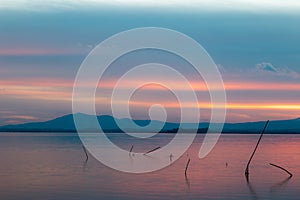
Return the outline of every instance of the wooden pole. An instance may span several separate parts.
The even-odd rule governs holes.
[[[252,158],[253,158],[256,151],[260,142],[265,131],[268,125],[269,121],[269,119],[266,123],[264,128],[263,131],[262,131],[259,139],[251,156],[247,164],[245,171],[245,176],[248,177],[249,175],[249,166],[252,160]]]
[[[293,174],[289,172],[289,171],[282,167],[271,163],[269,163],[270,165],[278,168],[284,171],[290,175],[291,178],[293,175]]]
[[[86,157],[85,163],[86,162],[87,162],[89,158],[86,148],[85,148],[83,144],[82,147],[85,153]]]
[[[129,153],[131,153],[133,149],[134,145],[132,145]]]
[[[157,150],[161,148],[162,147],[157,147],[153,149],[148,151],[149,152],[144,153],[144,155],[148,154]]]
[[[185,170],[185,177],[187,177],[187,172],[190,162],[190,158],[189,158],[186,165]]]

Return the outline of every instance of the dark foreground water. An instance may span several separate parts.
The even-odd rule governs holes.
[[[34,199],[73,200],[85,199],[89,200],[116,199],[239,199],[300,199],[300,135],[265,135],[253,160],[250,170],[250,180],[248,184],[244,175],[245,165],[255,145],[259,135],[222,135],[216,147],[207,157],[200,160],[197,156],[204,135],[199,135],[188,152],[191,161],[188,171],[188,178],[184,177],[184,169],[188,158],[186,154],[169,167],[153,173],[135,175],[118,172],[103,165],[90,156],[89,162],[85,163],[85,156],[78,136],[68,134],[20,133],[21,134],[1,133],[0,138],[0,199],[7,200],[17,200],[21,199],[28,200]],[[165,134],[137,147],[139,151],[147,150],[160,144],[167,143],[173,136]],[[122,134],[112,134],[122,147],[130,149],[132,142],[123,138]],[[284,167],[293,173],[293,177],[289,179],[286,173],[269,165],[270,162]]]

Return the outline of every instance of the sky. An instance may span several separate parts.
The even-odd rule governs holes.
[[[77,71],[85,58],[96,45],[112,35],[129,29],[143,27],[162,27],[179,31],[193,38],[203,46],[219,67],[224,81],[227,97],[227,122],[236,122],[299,118],[300,114],[300,25],[300,2],[293,0],[288,1],[270,0],[256,1],[244,0],[218,1],[191,0],[185,1],[161,1],[149,0],[143,1],[127,0],[103,1],[56,0],[36,1],[16,0],[12,1],[2,0],[0,6],[0,125],[23,123],[34,121],[45,121],[72,112],[72,90]],[[156,50],[146,50],[130,53],[114,62],[107,72],[102,84],[97,92],[97,114],[110,114],[109,106],[113,84],[125,71],[138,64],[153,62],[163,63],[172,66],[186,75],[197,93],[203,121],[209,121],[210,105],[208,93],[203,81],[194,76],[189,64],[177,56]],[[169,121],[178,121],[178,104],[170,92],[155,86],[146,86],[136,93],[130,104],[133,118],[140,119],[148,117],[148,107],[155,103],[163,104],[170,113]],[[138,77],[124,85],[124,89],[131,87],[142,81]],[[180,90],[187,90],[178,83],[173,83]],[[186,103],[192,109],[197,106]],[[119,101],[120,106],[126,103]]]

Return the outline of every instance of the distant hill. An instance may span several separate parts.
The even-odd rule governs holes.
[[[266,133],[274,133],[272,134],[281,133],[288,133],[292,134],[295,133],[300,134],[300,118],[296,118],[298,119],[282,120],[278,120],[270,121],[266,130]],[[266,122],[247,122],[245,123],[227,123],[224,125],[223,132],[226,133],[233,133],[237,132],[248,133],[254,133],[263,128]]]
[[[36,122],[23,124],[0,126],[0,132],[76,132],[75,124],[74,123],[72,113],[49,121],[43,122]],[[293,134],[300,134],[300,118],[295,119],[270,121],[266,133],[271,133],[278,134],[282,133]],[[260,133],[265,123],[266,122],[247,122],[243,123],[224,123],[223,133],[247,133],[251,134],[256,133]],[[123,132],[118,126],[116,122],[128,127],[125,127],[132,132],[137,132],[138,130],[130,127],[128,122],[132,119],[123,118],[123,119],[114,118],[108,115],[104,115],[100,116],[96,116],[98,121],[105,132]],[[178,123],[156,121],[152,121],[155,127],[163,127],[161,132],[170,133],[177,132],[179,125]],[[96,127],[92,127],[90,121],[95,116],[84,114],[78,113],[77,115],[80,119],[83,125],[83,131],[89,132],[93,132],[98,129]],[[209,123],[204,122],[199,124],[186,123],[184,126],[186,128],[186,132],[190,132],[189,127],[198,127],[198,133],[206,133]],[[151,120],[134,120],[135,123],[141,126],[145,126],[149,124]],[[145,129],[144,132],[153,132],[154,130],[149,129]]]
[[[73,118],[73,114],[69,114],[49,121],[43,122],[35,122],[22,124],[12,125],[0,126],[0,132],[76,132],[76,130]],[[106,132],[122,132],[118,126],[116,121],[121,124],[126,125],[130,119],[122,118],[124,119],[118,119],[108,115],[103,115],[101,116],[97,116],[97,119],[100,124],[102,129]],[[97,130],[97,127],[92,127],[90,121],[95,116],[84,114],[78,113],[77,116],[80,120],[83,126],[82,128],[84,131],[91,132]],[[170,130],[178,128],[178,123],[168,123],[170,122],[164,123],[160,121],[153,121],[154,125],[163,127],[163,130]],[[135,123],[141,126],[145,126],[149,124],[150,120],[134,120]],[[128,126],[126,128],[134,132],[135,131]],[[145,130],[150,132],[153,130]]]

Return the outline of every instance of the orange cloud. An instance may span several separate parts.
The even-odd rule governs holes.
[[[271,90],[300,91],[300,83],[289,83],[261,82],[253,82],[249,81],[237,82],[224,81],[224,86],[225,90]],[[144,81],[142,80],[127,80],[119,87],[124,88],[132,88],[136,86],[137,85],[143,85]],[[197,82],[193,81],[191,83],[192,88],[197,91],[207,91],[208,89],[207,85],[202,81]],[[189,87],[181,84],[180,82],[169,81],[169,85],[173,88],[177,90],[189,90]],[[97,86],[99,87],[108,88],[112,88],[115,86],[116,80],[107,80],[103,82],[102,82]],[[155,83],[157,84],[148,85],[145,89],[150,90],[162,90],[165,88],[161,87],[158,87],[159,83]],[[211,84],[210,89],[215,90],[221,90],[223,86],[217,85],[212,85]]]
[[[9,96],[9,98],[28,99],[55,101],[61,101],[72,102],[72,95],[73,81],[63,79],[37,78],[32,80],[0,80],[0,88],[2,88],[0,94]],[[300,111],[300,104],[288,102],[278,102],[274,103],[275,101],[268,103],[259,103],[259,99],[256,103],[248,103],[247,100],[237,102],[228,102],[225,108],[232,110],[271,110],[294,111]],[[226,90],[241,90],[246,92],[249,90],[279,90],[285,91],[287,90],[300,91],[300,84],[284,83],[271,83],[237,82],[225,82],[225,86]],[[208,102],[199,102],[197,105],[190,102],[183,102],[181,106],[187,108],[195,108],[198,106],[204,109],[209,109],[213,106]],[[157,102],[154,97],[154,99],[147,102],[138,100],[129,102],[131,106],[144,107],[148,107]],[[170,108],[180,108],[179,102],[171,102],[167,99],[159,102]],[[115,85],[115,80],[106,80],[100,83],[100,87],[111,89]],[[124,89],[132,87],[143,82],[140,80],[130,80],[121,86]],[[111,103],[109,97],[98,97],[95,103],[102,105],[107,105]],[[196,90],[207,90],[205,84],[192,82],[192,87]],[[161,90],[166,89],[155,84],[149,85],[142,89],[151,90]],[[173,86],[176,89],[181,90],[188,89],[178,83],[173,82]],[[121,105],[128,103],[120,100],[117,103]],[[84,87],[90,87],[91,85],[88,81]],[[214,105],[215,109],[222,105]],[[89,101],[89,99],[80,99],[83,101]],[[218,90],[218,87],[213,88]]]
[[[67,82],[58,82],[54,80],[53,80],[47,84],[43,81],[35,80],[34,82],[20,81],[12,82],[14,81],[0,81],[0,87],[3,88],[1,92],[0,93],[1,94],[8,96],[12,98],[31,99],[37,99],[58,100],[66,100],[70,101],[71,99],[71,90]]]
[[[253,110],[300,110],[300,104],[251,104],[233,103],[229,103],[225,106],[226,109]],[[197,104],[194,103],[184,102],[180,104],[177,102],[164,102],[161,104],[169,108],[181,108],[179,107],[188,108],[196,108],[198,107],[202,109],[210,109],[213,107],[217,109],[219,108],[223,108],[223,105],[213,105],[210,103],[203,103],[201,102]],[[154,104],[154,102],[148,101],[149,102],[137,101],[131,101],[130,100],[129,105],[134,106],[149,107]],[[127,104],[127,101],[122,103]]]
[[[251,90],[269,90],[300,91],[300,83],[291,83],[259,82],[228,82],[224,81],[224,88],[229,91],[232,90],[240,90],[244,91]],[[15,86],[29,86],[49,88],[65,87],[66,88],[72,89],[74,84],[74,80],[70,80],[51,78],[33,78],[35,79],[13,80],[0,80],[0,87],[5,88]],[[144,81],[142,80],[127,80],[124,84],[120,85],[121,89],[126,89],[135,87],[138,85],[143,85]],[[96,86],[99,88],[113,89],[117,81],[113,79],[107,79],[101,82]],[[191,82],[192,88],[197,91],[207,91],[208,89],[206,85],[203,81],[197,82]],[[177,90],[187,90],[190,88],[183,85],[179,82],[170,81],[169,84],[171,87]],[[155,83],[142,88],[148,90],[164,90],[164,87],[159,86],[159,83]],[[92,87],[94,86],[91,82],[87,81],[80,87]],[[213,85],[209,87],[214,90],[219,90],[223,88],[217,85]]]
[[[250,110],[254,109],[255,110],[300,110],[300,104],[230,104],[226,106],[228,110],[229,109],[237,109]]]
[[[34,120],[39,119],[37,117],[25,115],[11,115],[9,116],[5,116],[5,118],[14,119],[14,120],[21,119],[30,120]]]
[[[15,120],[5,120],[5,123],[8,124],[19,124],[23,121]]]

